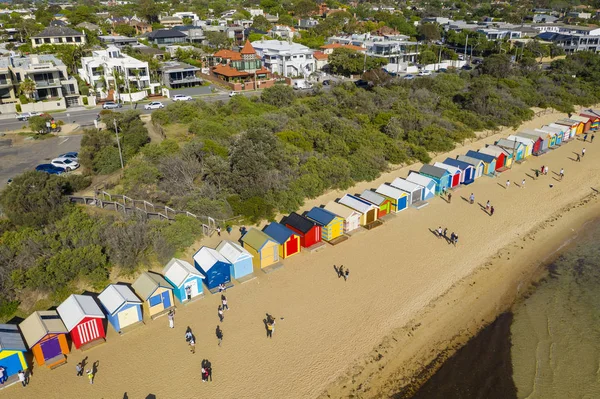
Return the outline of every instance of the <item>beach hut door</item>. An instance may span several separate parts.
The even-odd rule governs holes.
[[[374,209],[372,209],[367,212],[367,214],[366,223],[368,224],[373,222],[375,220],[375,216],[376,210]]]
[[[165,309],[169,307],[171,307],[171,303],[169,293],[169,291],[166,291],[161,293],[163,305]]]
[[[58,356],[62,353],[58,337],[54,337],[50,339],[41,343],[41,347],[43,355],[45,360],[51,359]]]
[[[137,308],[136,306],[133,306],[129,308],[120,312],[118,316],[119,324],[120,327],[123,328],[128,326],[138,321],[138,317]]]
[[[278,246],[274,246],[272,247],[273,251],[273,258],[274,262],[278,262],[279,260]]]
[[[197,295],[198,295],[198,287],[197,280],[192,280],[185,285],[186,289],[188,287],[190,287],[191,291],[191,296],[194,297]],[[186,298],[187,300],[187,295]]]

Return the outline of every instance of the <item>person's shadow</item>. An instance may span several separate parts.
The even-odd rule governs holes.
[[[88,356],[86,356],[81,362],[82,369],[85,370],[88,358]]]
[[[99,360],[98,360],[94,362],[92,366],[92,373],[94,374],[94,378],[96,378],[96,375],[98,371],[99,365]]]

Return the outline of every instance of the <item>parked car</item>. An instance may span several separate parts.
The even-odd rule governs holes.
[[[240,93],[235,91],[231,91],[229,94],[229,97],[232,97],[240,94]]]
[[[14,179],[10,178],[7,180],[7,185],[8,185],[12,184],[13,180]]]
[[[26,121],[31,117],[40,115],[40,113],[36,112],[25,112],[23,113],[17,114],[16,119],[19,121]]]
[[[34,169],[37,171],[43,172],[51,174],[60,175],[64,173],[66,171],[62,168],[58,167],[51,164],[40,164]]]
[[[440,73],[446,73],[448,70],[445,68],[439,68],[438,71]]]
[[[407,80],[411,80],[415,79],[415,75],[411,74],[408,74],[404,76],[403,79]]]
[[[322,82],[323,86],[330,86],[331,84],[331,80],[325,80]]]
[[[428,70],[421,70],[418,75],[419,76],[431,76],[432,74],[432,72]]]
[[[57,158],[67,158],[76,161],[78,161],[78,152],[68,152],[58,156]]]
[[[472,70],[473,68],[473,67],[467,64],[468,65],[464,65],[462,68],[461,66],[461,70]]]
[[[178,94],[173,96],[170,98],[174,101],[191,101],[193,100],[191,96],[188,95]]]
[[[62,168],[67,172],[73,170],[77,169],[79,167],[79,163],[77,161],[67,158],[56,158],[51,161],[51,165]]]
[[[163,103],[161,102],[156,101],[145,105],[144,108],[145,109],[147,110],[160,109],[165,107]]]
[[[117,103],[110,101],[109,102],[105,102],[102,106],[103,109],[113,109],[122,108],[122,104]]]

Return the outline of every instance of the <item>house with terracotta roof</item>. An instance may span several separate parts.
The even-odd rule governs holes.
[[[315,62],[315,68],[317,71],[322,70],[327,64],[328,66],[328,54],[324,52],[320,51],[314,51],[313,55]]]
[[[213,54],[211,59],[212,63],[211,73],[215,76],[230,84],[233,90],[245,90],[271,87],[274,83],[270,71],[263,66],[261,58],[257,54],[251,43],[247,40],[244,46],[239,52],[226,49],[220,50]]]
[[[351,44],[331,43],[319,47],[321,48],[323,53],[328,55],[333,53],[334,50],[338,48],[344,48],[360,52],[366,52],[367,49],[364,47]]]

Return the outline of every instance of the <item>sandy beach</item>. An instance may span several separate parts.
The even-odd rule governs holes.
[[[388,219],[381,227],[355,236],[343,243],[316,253],[304,253],[285,260],[283,268],[270,274],[259,273],[255,279],[228,290],[229,307],[222,324],[217,321],[218,294],[176,308],[175,329],[169,329],[166,317],[146,321],[146,325],[121,337],[108,327],[107,343],[84,353],[75,350],[68,358],[68,364],[51,371],[34,365],[29,387],[14,386],[0,391],[0,398],[237,398],[364,398],[389,397],[410,381],[414,374],[437,357],[440,361],[512,302],[513,298],[535,278],[543,261],[586,220],[600,214],[600,201],[595,188],[600,186],[600,144],[575,140],[541,157],[532,157],[496,178],[484,177],[454,192],[451,204],[437,197],[421,210],[410,209]],[[360,184],[346,192],[356,193],[407,175],[409,170],[419,170],[419,164],[385,174],[376,181]],[[436,157],[435,161],[476,149],[512,133],[507,130]],[[99,362],[94,384],[75,376],[75,364],[87,357],[88,364]],[[460,236],[457,248],[430,232],[441,225]],[[199,363],[206,358],[212,362],[214,381],[202,384]],[[535,128],[565,116],[555,112],[531,120],[522,127]],[[278,319],[273,339],[267,340],[263,323],[266,311]],[[303,211],[342,196],[343,192],[330,192],[305,204]],[[190,354],[183,335],[189,325],[197,338],[197,354]],[[351,269],[347,283],[337,277],[333,264]],[[551,172],[534,181],[532,169],[547,165]],[[488,199],[497,211],[492,218],[476,203],[485,204]],[[224,334],[223,347],[218,347],[214,329],[220,324]],[[579,163],[570,159],[585,146],[587,154]],[[202,243],[213,247],[220,239],[214,236]],[[566,177],[559,183],[557,172],[564,167]],[[476,198],[474,206],[465,200],[473,192]],[[503,188],[507,178],[512,182],[509,189]],[[526,188],[520,188],[521,180],[526,179]],[[240,238],[236,230],[231,239]]]

